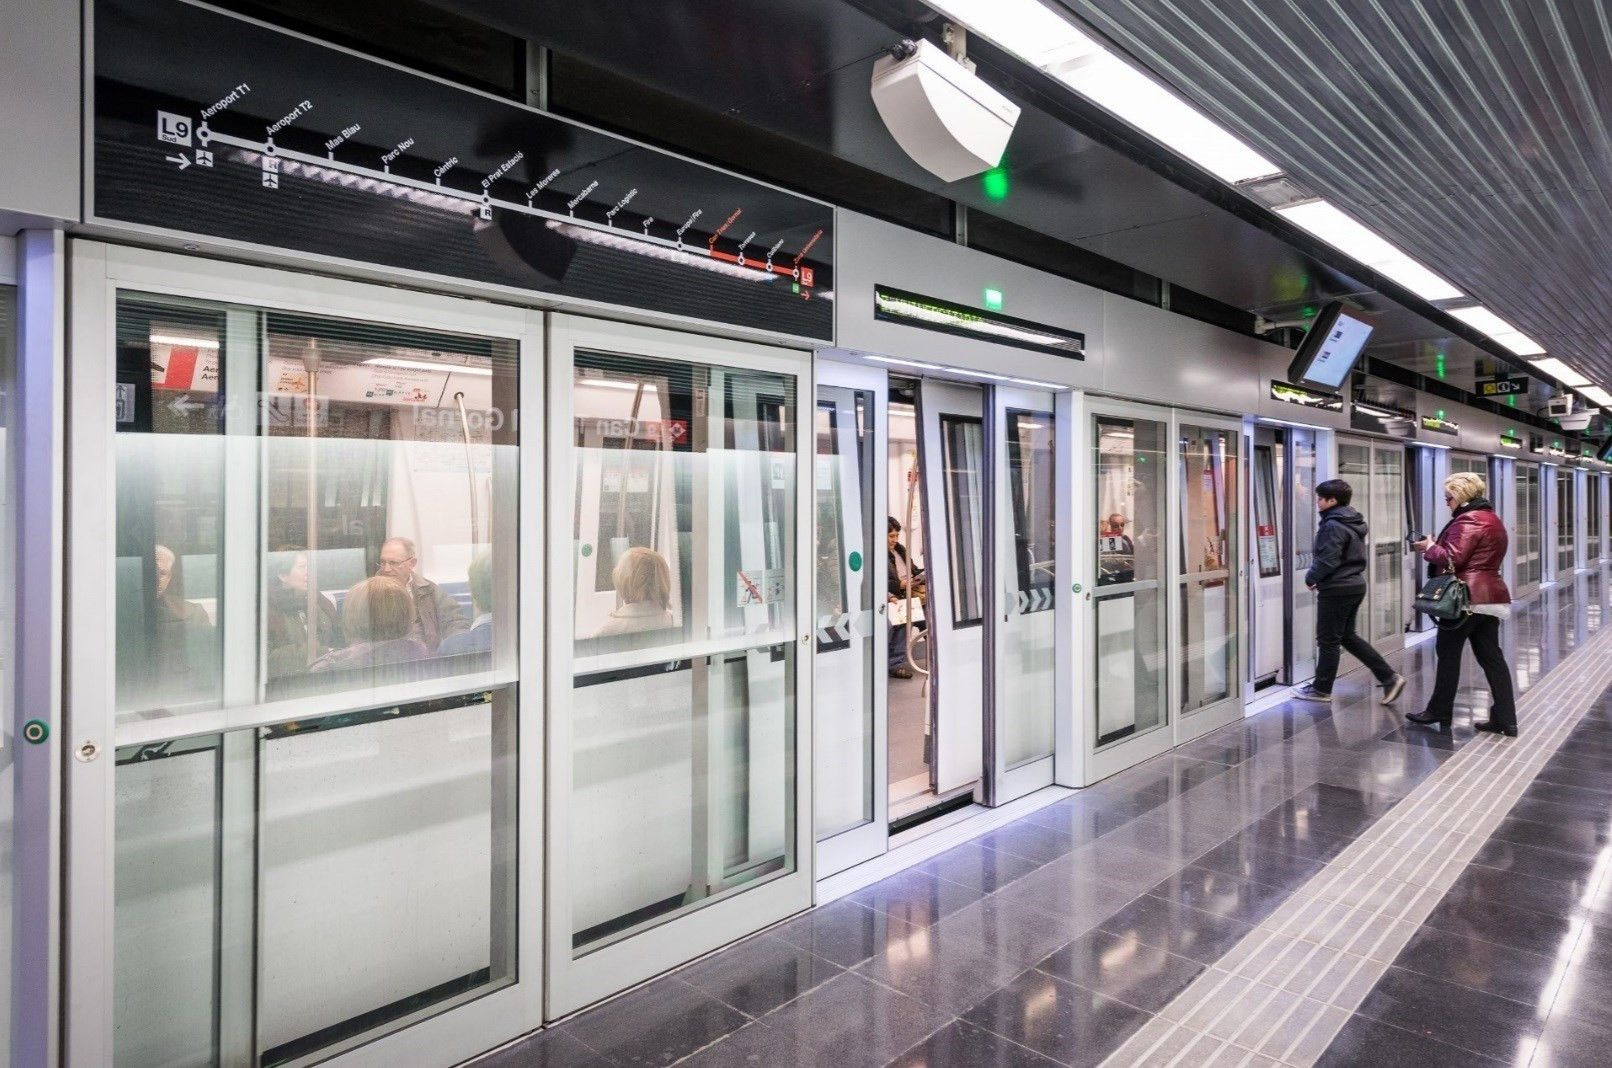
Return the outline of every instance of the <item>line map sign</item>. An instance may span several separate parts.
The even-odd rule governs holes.
[[[832,340],[833,214],[829,206],[495,97],[183,0],[98,0],[95,10],[92,195],[93,217],[574,298],[753,327],[819,340]]]

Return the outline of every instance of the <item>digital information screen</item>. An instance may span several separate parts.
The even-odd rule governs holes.
[[[832,207],[533,109],[183,0],[97,0],[94,15],[92,214],[95,218],[211,237],[822,340],[832,340]]]
[[[1300,357],[1307,357],[1307,364],[1294,377],[1300,381],[1333,389],[1339,388],[1354,366],[1373,330],[1373,324],[1339,307],[1333,315],[1322,314],[1299,348]],[[1319,338],[1314,337],[1316,330],[1325,331]]]

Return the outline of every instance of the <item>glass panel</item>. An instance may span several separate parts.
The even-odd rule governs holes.
[[[1005,767],[1012,768],[1054,753],[1055,676],[1055,607],[1057,592],[1055,561],[1055,421],[1052,413],[1007,411],[1009,494],[1013,511],[1015,603],[1013,627],[1006,629],[1002,663],[1004,674],[1003,737]]]
[[[871,581],[879,537],[873,505],[875,467],[868,437],[868,415],[873,403],[873,393],[834,387],[820,387],[816,416],[816,644],[814,662],[815,827],[819,841],[874,819],[874,688],[880,673],[875,670],[874,590]]]
[[[1095,416],[1093,474],[1096,481],[1098,585],[1096,610],[1097,624],[1096,735],[1099,746],[1156,728],[1167,720],[1164,698],[1165,615],[1158,585],[1162,572],[1161,532],[1166,503],[1167,426],[1157,421]]]
[[[1586,495],[1586,540],[1585,551],[1587,564],[1598,562],[1601,556],[1601,532],[1602,528],[1601,499],[1602,476],[1596,473],[1586,475],[1585,491]]]
[[[1558,516],[1557,533],[1558,571],[1564,577],[1569,575],[1575,570],[1576,524],[1576,473],[1570,470],[1558,468],[1556,480],[1558,500]]]
[[[1182,556],[1181,635],[1181,711],[1189,713],[1230,696],[1236,678],[1238,587],[1233,548],[1237,543],[1236,504],[1239,498],[1238,435],[1233,431],[1183,426],[1179,442],[1180,456]]]
[[[121,294],[118,303],[117,565],[116,569],[117,689],[120,718],[125,721],[220,705],[225,649],[249,650],[263,700],[345,691],[485,669],[493,664],[494,589],[509,588],[516,563],[513,543],[493,552],[494,529],[511,527],[515,498],[514,343],[170,298]],[[229,568],[253,567],[257,549],[258,589],[232,587],[248,608],[257,601],[258,633],[225,632]],[[234,442],[254,434],[260,438],[261,487],[251,486],[252,453]],[[238,695],[244,655],[230,660]],[[512,605],[499,613],[513,627]]]
[[[984,505],[982,485],[983,455],[982,422],[977,418],[943,414],[940,419],[947,518],[951,556],[953,624],[957,626],[973,626],[982,623],[981,571],[983,556],[983,517]]]
[[[1268,445],[1259,445],[1255,447],[1256,479],[1253,496],[1255,513],[1257,557],[1260,578],[1272,578],[1281,575],[1279,532],[1276,516],[1277,511],[1273,448]]]
[[[1314,430],[1293,429],[1293,501],[1292,524],[1296,575],[1301,577],[1313,561],[1314,536],[1316,528],[1314,490],[1318,480],[1318,457]],[[1315,632],[1317,607],[1316,596],[1300,580],[1292,583],[1294,602],[1291,645],[1294,660],[1292,682],[1304,679],[1313,675],[1316,650]]]
[[[0,1063],[10,1063],[11,927],[13,872],[12,868],[14,785],[13,684],[11,664],[13,653],[12,594],[0,595],[0,961],[9,962],[0,968]],[[11,461],[9,433],[12,423],[10,407],[15,378],[14,359],[15,287],[0,286],[0,591],[14,591],[12,538],[15,515],[10,479]]]
[[[578,956],[765,879],[795,869],[795,659],[796,389],[794,376],[581,350],[575,355],[575,648],[569,824],[572,945]],[[731,644],[726,651],[684,654],[673,646],[717,640]]]
[[[488,669],[513,670],[515,644],[516,588],[516,342],[163,296],[120,292],[117,301],[115,616],[116,713],[124,729],[185,731],[183,713],[226,707],[245,724],[290,719],[267,702],[293,699],[295,722],[120,746],[115,770],[114,1041],[119,1064],[270,1063],[329,1054],[514,981],[516,693],[509,677],[490,684]],[[379,702],[373,688],[467,674],[472,696]],[[255,1048],[219,1048],[231,1036],[255,1035]]]
[[[1540,556],[1541,522],[1539,503],[1540,467],[1534,464],[1518,463],[1515,468],[1517,515],[1513,533],[1517,548],[1515,565],[1518,589],[1527,589],[1537,585],[1541,580],[1541,560]]]
[[[264,1064],[282,1062],[400,1025],[514,981],[515,867],[514,699],[509,689],[495,693],[265,730],[258,735],[259,986],[258,1031]]]
[[[1376,447],[1374,451],[1374,470],[1371,482],[1371,513],[1367,518],[1375,559],[1373,571],[1372,615],[1373,621],[1372,640],[1387,639],[1403,633],[1405,625],[1403,600],[1405,515],[1403,474],[1404,451],[1397,447]]]
[[[576,358],[575,399],[576,488],[575,563],[576,570],[575,653],[580,658],[658,648],[687,641],[772,635],[794,625],[793,527],[796,478],[794,379],[779,375],[581,351]]]

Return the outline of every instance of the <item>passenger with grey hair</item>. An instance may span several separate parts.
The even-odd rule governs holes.
[[[403,584],[410,593],[415,607],[414,620],[409,636],[419,641],[431,652],[435,653],[444,638],[470,630],[470,621],[456,601],[436,584],[419,573],[416,545],[410,538],[392,535],[382,543],[377,577],[391,578]]]

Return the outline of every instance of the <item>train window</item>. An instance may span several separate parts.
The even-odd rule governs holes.
[[[1268,445],[1257,445],[1254,452],[1256,465],[1254,495],[1258,570],[1261,578],[1270,578],[1282,575],[1277,514],[1273,448]]]
[[[945,500],[952,562],[952,611],[954,624],[959,627],[980,625],[983,618],[981,571],[983,560],[983,431],[981,419],[942,413],[940,422],[944,469]]]
[[[1055,532],[1054,415],[1010,410],[1008,417],[1010,432],[1008,444],[1011,501],[1014,509],[1014,533],[1019,590],[1027,595],[1033,590],[1051,590],[1056,578],[1054,554]]]
[[[1185,425],[1181,426],[1179,463],[1182,548],[1180,607],[1182,712],[1191,712],[1229,696],[1236,666],[1238,597],[1236,578],[1232,565],[1232,547],[1237,539],[1233,505],[1239,495],[1238,446],[1234,431]]]
[[[1586,563],[1593,563],[1601,559],[1602,501],[1602,475],[1591,472],[1586,477]]]

